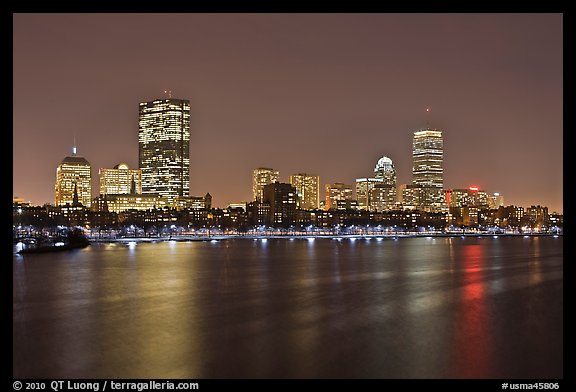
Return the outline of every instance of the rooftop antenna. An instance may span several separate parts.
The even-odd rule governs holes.
[[[426,110],[427,115],[426,116],[426,129],[430,129],[430,125],[429,120],[430,119],[429,114],[431,110],[430,107],[427,107]]]
[[[73,156],[76,156],[77,152],[76,141],[76,137],[74,132],[74,142],[72,150]]]
[[[169,98],[172,98],[172,94],[171,90],[165,90],[164,93],[168,95]]]

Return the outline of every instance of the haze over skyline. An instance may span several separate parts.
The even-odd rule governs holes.
[[[444,188],[465,188],[472,185],[504,195],[506,205],[546,205],[552,211],[563,212],[563,22],[561,14],[13,14],[13,194],[37,204],[53,203],[56,166],[70,153],[75,137],[79,153],[92,164],[93,197],[97,196],[99,168],[109,168],[124,161],[131,169],[138,166],[138,103],[164,97],[163,91],[172,90],[172,97],[191,100],[190,195],[211,193],[215,207],[252,199],[251,177],[254,167],[270,167],[280,171],[280,181],[287,182],[289,175],[302,172],[320,175],[321,186],[335,181],[353,184],[355,178],[371,176],[376,162],[383,154],[393,159],[400,183],[412,183],[412,133],[428,125],[444,131]]]

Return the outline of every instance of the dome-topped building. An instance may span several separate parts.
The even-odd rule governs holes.
[[[377,164],[374,169],[374,177],[383,179],[383,184],[392,186],[396,187],[396,171],[393,164],[392,160],[387,156],[383,156],[378,160]]]

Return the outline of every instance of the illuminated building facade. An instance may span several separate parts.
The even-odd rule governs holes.
[[[270,203],[258,201],[254,201],[246,204],[246,209],[247,223],[252,226],[266,225],[269,224],[270,210]]]
[[[488,195],[485,191],[481,190],[477,187],[473,186],[465,189],[450,189],[444,191],[445,195],[445,199],[448,207],[461,207],[465,206],[476,207],[481,207],[486,208],[489,206],[488,199]]]
[[[384,156],[378,160],[374,170],[374,177],[377,179],[382,179],[382,183],[375,184],[373,188],[370,190],[369,205],[369,211],[383,211],[392,209],[395,207],[397,200],[397,177],[395,168],[391,159],[385,156]]]
[[[73,203],[74,199],[75,187],[77,193],[78,201],[85,207],[91,207],[91,167],[89,162],[83,157],[77,155],[76,150],[74,146],[72,155],[64,158],[57,168],[56,172],[55,195],[55,206],[61,206]]]
[[[442,132],[438,130],[427,129],[414,132],[413,143],[413,184],[425,187],[430,187],[443,188],[443,141]]]
[[[356,178],[356,198],[358,202],[358,207],[362,210],[369,210],[370,208],[372,193],[372,191],[377,184],[383,184],[384,181],[383,178]]]
[[[128,165],[123,163],[115,166],[111,169],[103,168],[99,169],[100,185],[100,195],[109,194],[142,194],[142,171],[139,169],[129,169]]]
[[[394,209],[395,205],[396,207],[397,199],[396,186],[394,186],[382,183],[383,184],[375,184],[370,193],[370,200],[369,211],[384,211]]]
[[[177,197],[174,201],[171,206],[172,207],[179,211],[185,209],[204,209],[208,210],[211,209],[212,200],[212,196],[208,193],[204,196],[197,196]]]
[[[346,209],[346,204],[353,200],[353,189],[352,185],[341,183],[334,183],[330,184],[325,184],[325,204],[324,209],[329,210]]]
[[[417,185],[409,184],[403,184],[398,188],[401,193],[401,202],[404,209],[410,209],[408,210],[417,209],[422,204],[422,200],[423,192],[421,187]]]
[[[273,169],[269,168],[258,168],[253,170],[252,183],[253,196],[254,200],[259,201],[263,201],[263,190],[266,185],[271,184],[278,181],[279,177],[279,172]]]
[[[450,223],[457,226],[465,226],[469,227],[478,225],[480,219],[480,209],[481,208],[467,205],[462,206],[453,206],[449,207],[449,211]]]
[[[540,229],[545,226],[549,225],[549,218],[548,207],[543,206],[539,205],[536,206],[532,205],[526,209],[526,212],[524,216],[530,226],[536,228]]]
[[[492,195],[488,195],[488,207],[491,209],[497,209],[501,206],[504,206],[504,196],[499,193],[493,193]]]
[[[300,208],[306,210],[318,209],[320,202],[320,184],[319,176],[315,175],[311,175],[304,173],[298,173],[290,176],[289,181],[291,185],[295,187],[299,198]]]
[[[94,199],[93,211],[96,211],[120,213],[129,210],[147,210],[168,207],[169,205],[167,198],[152,194],[103,194]]]
[[[142,172],[142,194],[156,194],[167,198],[171,203],[176,197],[189,196],[189,173],[190,109],[189,100],[169,98],[140,103],[139,108],[139,167]]]
[[[383,184],[392,186],[395,188],[397,185],[397,177],[395,168],[391,159],[385,156],[379,159],[375,167],[374,172],[374,178],[380,178],[383,180]]]
[[[227,208],[230,210],[231,209],[241,209],[245,211],[247,207],[248,202],[242,202],[240,203],[230,203]]]
[[[268,224],[273,226],[282,227],[287,227],[295,222],[296,215],[297,199],[298,198],[296,190],[291,184],[275,182],[264,187],[263,194],[263,202],[270,204],[270,210],[268,218]]]
[[[413,185],[420,187],[420,204],[417,208],[426,211],[439,211],[446,208],[443,189],[443,140],[442,131],[428,128],[426,129],[414,132],[413,141]]]
[[[522,221],[525,212],[523,207],[517,206],[512,205],[512,206],[505,207],[506,212],[507,211],[509,219],[509,224],[513,226],[518,224]]]

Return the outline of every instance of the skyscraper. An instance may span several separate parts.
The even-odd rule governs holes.
[[[304,173],[299,173],[290,176],[290,182],[296,189],[300,202],[300,208],[306,210],[318,209],[320,201],[319,176],[317,175],[311,175]]]
[[[76,150],[74,146],[72,155],[64,158],[57,168],[56,172],[55,195],[55,206],[61,206],[67,204],[72,204],[74,200],[75,188],[77,193],[78,201],[86,207],[91,207],[91,167],[89,162],[83,157],[77,155]]]
[[[442,131],[428,128],[414,132],[413,141],[413,185],[420,189],[421,195],[419,208],[423,210],[432,211],[437,211],[445,207],[443,188],[443,142]]]
[[[382,179],[382,183],[375,185],[370,192],[370,200],[369,209],[372,211],[381,211],[393,209],[397,200],[397,177],[395,168],[391,159],[385,156],[384,156],[378,160],[374,170],[374,177],[378,179]]]
[[[117,165],[112,169],[102,168],[99,170],[100,182],[100,195],[115,194],[142,194],[142,173],[140,169],[129,169],[128,165],[123,163]]]
[[[425,187],[430,187],[443,188],[443,142],[442,131],[430,128],[414,132],[413,143],[413,184]]]
[[[190,104],[188,100],[169,98],[140,103],[139,108],[139,167],[142,172],[142,193],[147,194],[154,193],[167,198],[171,203],[177,196],[189,196],[189,169],[190,115]]]
[[[263,201],[263,192],[264,186],[278,181],[279,177],[279,172],[273,169],[269,168],[258,168],[253,170],[252,183],[253,199],[257,201]]]
[[[383,184],[392,186],[396,187],[397,178],[396,171],[393,164],[392,160],[386,156],[379,159],[375,167],[374,172],[374,178],[383,178]]]

